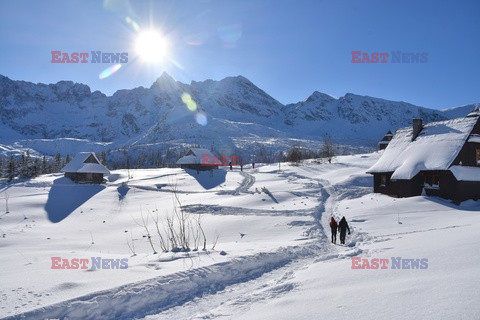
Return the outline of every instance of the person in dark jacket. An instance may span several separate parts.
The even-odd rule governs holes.
[[[338,225],[334,218],[335,217],[331,217],[330,224],[331,231],[332,235],[331,234],[332,240],[331,240],[334,244],[336,243],[336,239],[337,229]]]
[[[346,231],[348,230],[348,234],[350,235],[350,230],[347,222],[344,216],[343,216],[338,225],[338,226],[340,233],[340,238],[341,244],[345,244]]]

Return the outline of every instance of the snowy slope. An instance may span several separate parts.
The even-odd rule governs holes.
[[[264,319],[358,318],[362,319],[407,318],[437,319],[442,318],[475,319],[480,316],[478,303],[479,254],[480,203],[467,201],[459,207],[438,198],[418,197],[399,199],[371,193],[372,178],[364,172],[378,160],[380,153],[335,158],[332,164],[311,161],[298,165],[261,165],[255,169],[246,166],[243,172],[218,170],[212,176],[208,173],[185,172],[179,169],[131,170],[128,189],[121,185],[127,178],[127,171],[113,171],[106,186],[73,185],[58,175],[51,175],[0,187],[0,198],[8,191],[10,213],[1,215],[0,246],[2,258],[0,317],[17,315],[29,319],[49,318],[118,319],[140,318],[151,319]],[[134,222],[149,214],[167,215],[173,211],[172,191],[175,187],[189,216],[201,216],[208,239],[208,251],[152,254],[144,228]],[[52,270],[51,259],[54,255],[68,258],[81,257],[128,258],[128,268],[113,270]],[[352,258],[428,258],[428,268],[408,270],[352,270]],[[327,220],[332,216],[346,216],[352,230],[345,246],[330,244]],[[134,238],[137,256],[132,257],[126,242]],[[148,222],[157,249],[158,241],[153,221]],[[215,233],[221,234],[215,249],[211,248]]]
[[[284,106],[244,77],[228,77],[219,81],[209,80],[187,84],[176,81],[164,72],[150,88],[141,87],[129,90],[119,90],[109,97],[97,91],[93,92],[86,85],[65,81],[47,85],[12,80],[0,75],[0,143],[11,148],[16,142],[18,148],[31,148],[41,153],[51,154],[84,151],[86,147],[95,150],[115,150],[126,146],[154,150],[162,147],[183,144],[198,144],[208,148],[213,144],[227,148],[249,150],[251,143],[265,144],[265,139],[272,139],[267,145],[278,150],[286,146],[299,143],[298,138],[307,146],[321,140],[327,134],[336,142],[346,145],[374,148],[377,142],[387,131],[410,125],[411,117],[421,117],[427,122],[460,116],[470,112],[467,107],[444,112],[415,106],[410,104],[351,94],[335,99],[323,93],[315,92],[303,102]],[[196,111],[189,110],[182,99],[183,94],[189,94],[196,105]]]
[[[285,122],[304,134],[309,136],[327,133],[341,142],[362,145],[367,145],[377,142],[388,131],[411,125],[412,118],[423,118],[426,123],[445,119],[445,115],[439,111],[418,107],[408,103],[390,101],[382,99],[348,93],[344,96],[336,99],[322,93],[316,92],[303,102],[285,106],[286,118]],[[318,127],[321,122],[321,128]]]
[[[446,109],[442,111],[443,113],[446,117],[451,119],[465,116],[477,107],[479,106],[478,102],[477,104],[470,104],[462,106],[451,108]]]

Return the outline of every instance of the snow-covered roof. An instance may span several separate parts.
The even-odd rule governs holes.
[[[457,181],[480,181],[480,167],[462,166],[453,166],[448,169],[452,172],[455,177]]]
[[[468,140],[468,142],[479,143],[480,143],[480,135],[474,134],[476,135],[471,135]]]
[[[202,159],[202,155],[208,155],[212,158],[214,156],[210,150],[202,148],[192,148],[187,152],[186,156],[182,157],[175,163],[180,165],[183,164],[201,164]]]
[[[110,174],[109,170],[101,164],[99,160],[93,152],[80,152],[61,170],[62,172],[77,173],[97,173]],[[93,160],[97,163],[90,162],[89,157],[93,156]],[[88,162],[85,161],[89,160]]]
[[[465,143],[478,119],[478,117],[468,117],[450,120],[430,123],[425,125],[416,139],[412,142],[412,127],[409,127],[397,130],[378,162],[367,171],[369,173],[393,172],[391,179],[404,179],[408,180],[412,178],[422,170],[447,170],[454,160]]]
[[[175,163],[178,164],[200,164],[201,162],[201,157],[197,157],[193,155],[189,155],[181,158]]]
[[[210,150],[203,148],[191,148],[187,154],[188,155],[193,153],[193,155],[194,155],[201,158],[201,157],[203,154],[207,154],[211,156],[214,156]]]

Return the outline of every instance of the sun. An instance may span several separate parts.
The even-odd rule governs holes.
[[[158,63],[163,61],[166,55],[167,51],[167,42],[165,38],[158,32],[154,30],[148,30],[140,33],[137,37],[135,47],[137,53],[143,61],[151,63]]]

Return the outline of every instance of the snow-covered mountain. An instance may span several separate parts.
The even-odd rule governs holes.
[[[140,87],[129,90],[119,90],[109,97],[98,91],[91,92],[88,86],[68,81],[61,81],[55,84],[38,84],[22,81],[15,81],[0,75],[0,150],[8,151],[28,148],[49,154],[56,152],[71,153],[87,149],[97,151],[104,149],[114,150],[126,147],[137,147],[153,149],[171,145],[196,144],[231,149],[248,149],[251,144],[267,144],[274,147],[285,148],[292,144],[314,144],[328,135],[336,142],[347,145],[373,147],[386,131],[409,125],[412,117],[421,117],[427,122],[465,115],[472,109],[466,106],[444,112],[420,107],[403,102],[396,102],[349,93],[337,99],[316,91],[304,101],[295,104],[283,105],[242,76],[228,77],[219,81],[209,80],[187,84],[176,81],[165,72],[148,88]]]
[[[423,118],[425,122],[437,121],[447,118],[443,112],[416,106],[405,102],[397,102],[349,93],[337,99],[316,91],[304,101],[284,106],[285,118],[285,123],[304,135],[313,136],[328,134],[335,140],[347,144],[370,146],[375,144],[388,130],[394,130],[411,124],[413,118],[418,117]]]

